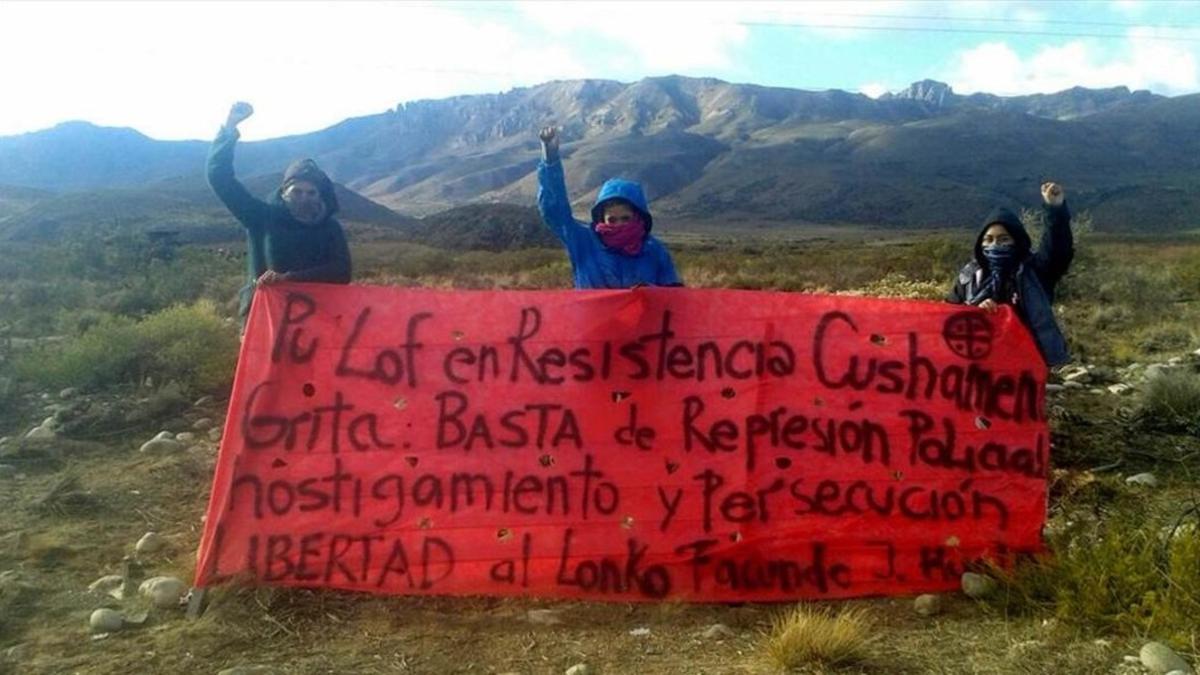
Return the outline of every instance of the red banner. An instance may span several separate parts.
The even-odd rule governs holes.
[[[954,588],[965,564],[1041,550],[1049,451],[1044,409],[1045,368],[1027,331],[1007,308],[995,314],[940,303],[728,290],[642,289],[616,291],[480,292],[309,285],[266,286],[257,292],[240,358],[199,554],[197,587],[244,575],[263,583],[407,594],[530,595],[628,601],[669,598],[718,601],[848,597]]]

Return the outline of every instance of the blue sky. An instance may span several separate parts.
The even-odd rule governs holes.
[[[1005,95],[1057,91],[1074,86],[1103,87],[1123,85],[1173,96],[1200,91],[1200,3],[1194,2],[605,2],[38,2],[9,0],[0,5],[0,135],[18,134],[78,118],[107,126],[129,126],[158,139],[209,139],[232,101],[250,100],[259,113],[244,126],[245,138],[266,138],[321,129],[348,117],[378,113],[410,100],[503,91],[555,79],[602,78],[630,81],[653,75],[680,74],[805,89],[836,88],[876,95],[928,77],[950,83],[959,94],[983,91]]]

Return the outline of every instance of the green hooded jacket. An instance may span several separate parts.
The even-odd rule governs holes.
[[[342,226],[334,217],[338,207],[332,181],[310,160],[300,160],[288,168],[282,185],[265,201],[252,196],[236,178],[233,167],[234,151],[239,135],[238,130],[222,128],[211,146],[207,162],[207,179],[212,189],[232,214],[245,227],[247,239],[247,281],[239,293],[239,315],[244,323],[250,307],[256,280],[269,269],[286,276],[289,281],[347,284],[351,281],[350,254]],[[316,224],[307,225],[293,218],[282,200],[282,190],[294,179],[308,180],[316,185],[327,208],[325,219]]]

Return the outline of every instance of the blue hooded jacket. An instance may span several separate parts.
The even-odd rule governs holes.
[[[1008,209],[998,208],[989,213],[977,235],[974,248],[974,259],[961,270],[947,298],[951,303],[978,304],[990,296],[987,291],[988,264],[982,249],[983,235],[992,224],[1002,224],[1014,239],[1020,263],[1014,273],[1013,284],[1014,298],[1001,298],[995,300],[1014,305],[1019,316],[1030,330],[1046,363],[1051,366],[1063,365],[1070,360],[1067,343],[1057,323],[1052,307],[1056,285],[1067,272],[1074,255],[1074,244],[1070,224],[1070,212],[1065,202],[1059,206],[1043,205],[1045,226],[1038,249],[1033,251],[1031,239],[1019,217]]]
[[[650,233],[653,222],[643,191],[638,183],[620,179],[611,179],[603,184],[591,212],[592,222],[598,222],[602,216],[605,202],[617,199],[625,201],[641,215],[648,231],[641,251],[635,256],[607,247],[590,223],[578,222],[572,214],[561,160],[549,163],[542,161],[538,168],[538,206],[543,220],[565,245],[572,266],[575,289],[627,288],[640,284],[667,286],[682,286],[667,248]]]

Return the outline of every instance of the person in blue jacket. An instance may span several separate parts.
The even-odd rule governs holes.
[[[572,266],[575,289],[629,288],[643,285],[682,286],[667,248],[651,234],[653,219],[641,186],[636,182],[615,178],[604,183],[592,208],[590,224],[577,221],[572,213],[559,154],[559,140],[556,128],[546,127],[540,133],[543,156],[538,168],[538,205],[542,218],[564,244]]]
[[[974,305],[993,313],[1000,304],[1012,305],[1023,322],[1030,330],[1046,363],[1051,366],[1063,365],[1070,360],[1067,344],[1054,315],[1052,305],[1056,285],[1067,272],[1074,256],[1074,241],[1070,225],[1071,217],[1062,187],[1053,181],[1041,185],[1045,226],[1037,251],[1033,251],[1031,239],[1019,217],[1007,208],[996,208],[985,219],[975,242],[974,257],[959,273],[947,298],[952,303]]]

